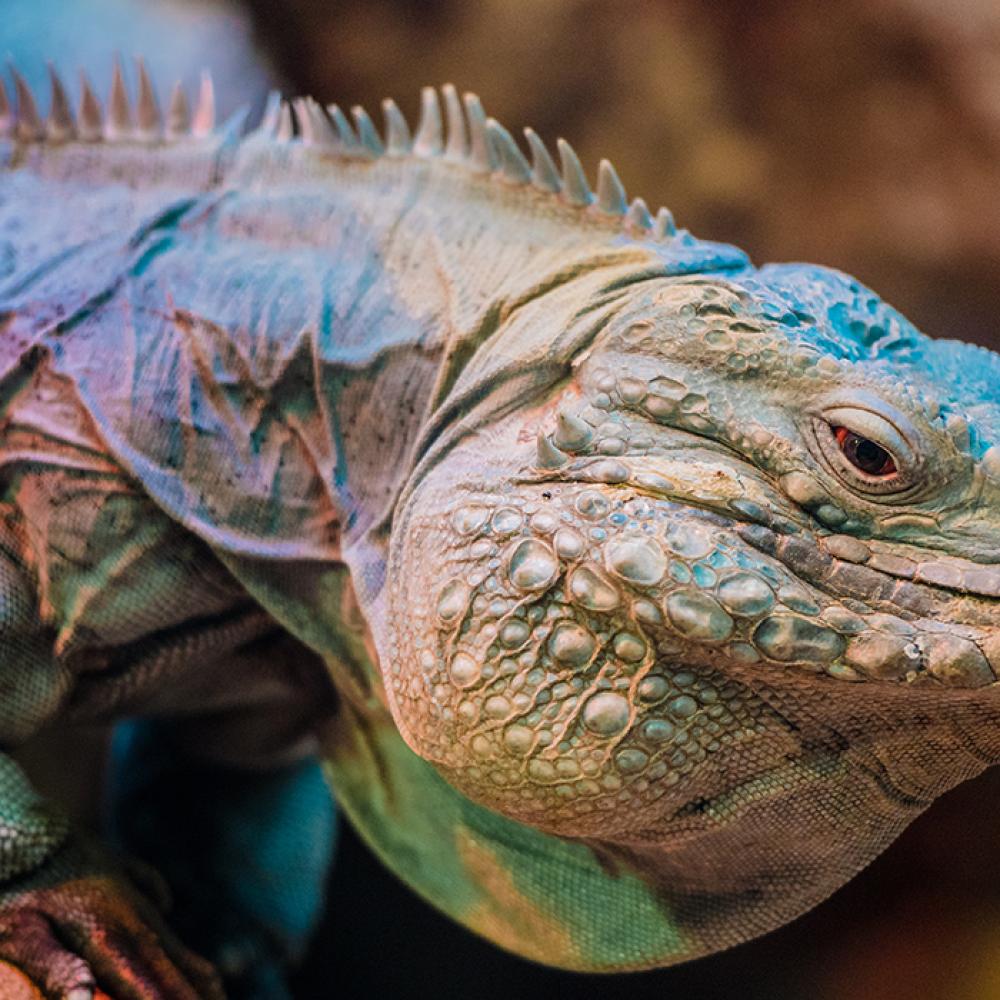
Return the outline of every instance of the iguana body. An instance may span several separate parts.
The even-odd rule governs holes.
[[[738,249],[697,241],[631,203],[607,164],[594,198],[568,146],[558,173],[533,133],[531,167],[501,128],[445,89],[447,130],[431,90],[414,141],[391,103],[384,142],[362,113],[354,125],[305,101],[274,108],[258,131],[209,130],[204,102],[190,131],[176,102],[163,129],[145,80],[134,116],[118,79],[104,118],[86,103],[74,122],[58,99],[44,128],[24,87],[0,150],[0,233],[8,266],[0,286],[3,506],[4,747],[11,748],[43,726],[141,713],[170,721],[172,740],[209,764],[297,766],[321,729],[336,797],[392,868],[448,913],[513,951],[570,968],[616,970],[680,962],[764,932],[812,906],[861,868],[937,795],[997,759],[1000,563],[999,357],[968,345],[929,341],[869,291],[838,273],[802,265],[755,269]],[[4,758],[0,865],[9,933],[0,953],[57,996],[92,973],[113,996],[144,975],[149,995],[180,996],[182,987],[104,881],[80,882],[73,842]]]

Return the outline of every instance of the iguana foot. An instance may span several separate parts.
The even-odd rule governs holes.
[[[136,895],[122,882],[107,876],[86,876],[52,885],[11,891],[0,902],[0,962],[19,971],[35,988],[34,992],[24,983],[24,1000],[88,1000],[106,997],[110,1000],[222,1000],[223,992],[211,967],[181,946],[167,929],[154,907]]]

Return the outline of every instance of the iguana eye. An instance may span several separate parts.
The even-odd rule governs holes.
[[[906,420],[886,405],[866,396],[860,400],[823,407],[814,413],[812,440],[829,471],[855,492],[873,499],[909,491],[920,484],[922,477],[916,442],[917,436]]]
[[[877,443],[843,426],[831,426],[842,453],[853,466],[867,475],[884,478],[898,474],[897,466],[894,458],[887,450]]]

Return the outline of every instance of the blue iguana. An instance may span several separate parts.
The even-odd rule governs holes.
[[[934,798],[1000,757],[1000,396],[1000,356],[972,345],[929,339],[852,277],[809,264],[754,266],[740,249],[696,239],[626,193],[607,160],[593,192],[571,146],[559,140],[559,168],[535,132],[524,130],[531,159],[473,95],[426,88],[415,134],[390,100],[381,135],[364,110],[272,99],[259,126],[214,125],[209,82],[192,112],[180,88],[164,113],[141,65],[135,102],[117,70],[106,111],[84,80],[76,113],[56,73],[47,120],[20,75],[0,101],[0,620],[3,658],[0,739],[8,752],[44,728],[136,716],[154,720],[119,743],[116,768],[135,808],[123,811],[126,840],[163,867],[183,902],[210,913],[197,946],[233,975],[271,949],[275,961],[300,949],[315,914],[333,826],[314,757],[319,752],[339,805],[392,870],[447,913],[507,949],[564,968],[610,971],[672,964],[760,935],[814,906],[871,860]],[[5,755],[0,758],[0,947],[6,996],[150,998],[219,995],[211,971],[179,945],[112,856],[72,830]],[[166,774],[184,762],[189,805],[178,810],[134,776]]]

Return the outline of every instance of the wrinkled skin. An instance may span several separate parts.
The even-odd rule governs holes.
[[[1000,604],[1000,414],[995,389],[1000,359],[973,346],[930,341],[863,287],[835,272],[789,265],[746,275],[657,280],[635,285],[567,382],[529,409],[459,441],[412,485],[393,535],[389,643],[383,667],[392,712],[406,741],[472,799],[515,819],[564,837],[581,838],[660,885],[675,908],[686,906],[695,954],[757,934],[817,902],[863,865],[939,793],[1000,758]],[[840,426],[891,454],[896,470],[873,476],[852,466],[836,434]],[[720,901],[741,898],[738,922]]]

